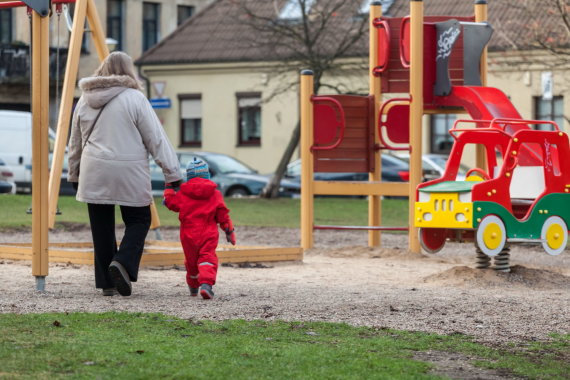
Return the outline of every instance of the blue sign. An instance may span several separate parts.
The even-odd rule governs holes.
[[[171,100],[168,98],[154,98],[150,99],[151,106],[155,109],[166,109],[171,108]]]

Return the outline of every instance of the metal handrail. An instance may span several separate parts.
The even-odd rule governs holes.
[[[324,102],[330,102],[336,105],[340,113],[341,119],[341,128],[338,139],[334,144],[326,146],[317,146],[313,145],[310,149],[311,151],[318,150],[330,150],[334,149],[339,146],[344,138],[344,134],[346,126],[345,119],[345,115],[344,110],[340,102],[334,98],[325,96],[313,96],[310,100],[314,103],[319,101]]]
[[[538,120],[512,119],[511,118],[496,118],[492,120],[482,120],[460,119],[456,120],[453,127],[449,131],[449,132],[455,140],[458,137],[453,133],[458,132],[472,131],[475,129],[466,129],[456,128],[457,124],[462,123],[472,123],[489,124],[489,126],[484,128],[477,128],[476,131],[487,132],[493,132],[498,131],[512,138],[512,135],[506,132],[505,129],[506,125],[513,125],[544,124],[548,124],[553,125],[556,131],[561,132],[558,126],[554,121]]]
[[[383,103],[379,111],[379,115],[377,127],[378,131],[378,135],[380,142],[383,146],[379,149],[386,149],[400,151],[410,151],[409,145],[408,147],[400,147],[392,146],[387,142],[385,140],[382,134],[381,127],[387,124],[382,121],[382,117],[384,114],[384,110],[387,105],[393,102],[407,102],[409,106],[411,102],[411,98],[394,98],[390,99]]]
[[[560,130],[556,122],[552,121],[544,120],[526,120],[522,119],[502,118],[496,118],[491,121],[490,127],[491,127],[496,124],[501,123],[520,125],[521,124],[549,124],[554,126],[555,130],[556,131],[560,131]]]
[[[399,49],[400,47],[400,60],[404,68],[410,68],[410,66],[411,62],[407,61],[404,60],[403,53],[403,41],[405,29],[404,26],[407,21],[412,17],[408,16],[405,16],[407,17],[402,18],[400,32]]]
[[[463,119],[459,119],[454,122],[454,126],[449,131],[450,135],[455,139],[457,139],[457,135],[453,134],[456,132],[466,132],[470,131],[487,132],[497,132],[502,133],[510,137],[510,135],[503,130],[497,128],[493,128],[489,127],[473,129],[474,128],[457,128],[457,124],[462,123],[472,123],[491,124],[493,120],[481,120]]]
[[[387,42],[384,46],[384,50],[383,52],[385,57],[385,64],[382,66],[378,66],[373,69],[373,74],[377,75],[385,71],[389,65],[390,53],[390,49],[391,33],[389,25],[386,20],[378,19],[373,20],[373,26],[377,28],[381,26],[386,30]]]

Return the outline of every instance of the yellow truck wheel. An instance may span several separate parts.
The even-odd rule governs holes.
[[[495,256],[501,252],[505,246],[506,242],[506,229],[502,220],[497,215],[489,215],[484,217],[476,231],[476,244],[483,253],[489,256]]]
[[[542,246],[546,253],[550,255],[557,255],[565,250],[568,240],[568,229],[566,224],[563,219],[558,216],[551,216],[543,224],[541,232],[541,238]]]

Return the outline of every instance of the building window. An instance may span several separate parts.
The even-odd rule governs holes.
[[[369,14],[371,0],[362,0],[362,1],[359,12],[361,14]],[[385,16],[389,11],[390,7],[392,6],[395,1],[396,0],[383,0],[381,2],[382,8],[382,12]]]
[[[107,0],[107,37],[111,38],[117,41],[116,50],[123,51],[123,27],[124,19],[123,21],[124,9],[124,0]]]
[[[564,117],[563,96],[555,96],[551,99],[545,100],[541,97],[535,97],[535,120],[547,120],[556,122],[560,129],[563,129],[564,125]],[[548,124],[541,124],[536,126],[536,129],[545,130],[553,130],[552,126]]]
[[[239,138],[238,145],[248,145],[259,146],[261,143],[261,93],[237,93],[238,115],[238,134]]]
[[[144,2],[143,5],[143,51],[146,51],[157,43],[160,37],[159,30],[160,32],[160,4],[156,3]]]
[[[202,138],[202,114],[201,95],[179,95],[180,107],[180,113],[181,139],[180,146],[201,146]]]
[[[0,44],[10,44],[12,41],[12,30],[13,26],[12,23],[12,9],[2,9],[0,12]]]
[[[299,20],[303,17],[302,7],[302,3],[304,3],[305,9],[305,13],[308,14],[315,1],[316,0],[288,0],[281,10],[279,15],[279,19],[284,20]]]
[[[453,143],[453,139],[449,132],[449,130],[453,127],[456,117],[454,114],[435,114],[431,116],[431,152],[434,153],[448,154],[451,150]]]
[[[194,14],[195,8],[192,6],[188,6],[178,5],[177,8],[177,25],[179,25],[189,18]]]

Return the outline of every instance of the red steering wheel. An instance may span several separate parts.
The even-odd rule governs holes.
[[[479,174],[479,176],[485,180],[489,180],[490,178],[489,176],[483,169],[479,168],[471,168],[466,174],[466,178],[467,178],[471,175],[469,174],[475,173]]]

